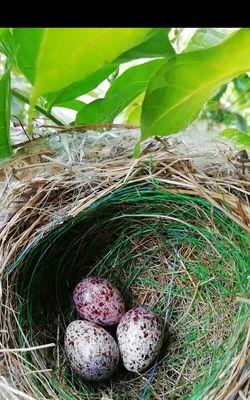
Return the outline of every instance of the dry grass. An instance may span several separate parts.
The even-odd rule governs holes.
[[[95,164],[66,168],[60,165],[54,177],[46,177],[22,182],[9,190],[7,183],[2,196],[2,210],[3,228],[0,234],[1,277],[0,281],[1,307],[1,360],[2,376],[0,382],[1,395],[3,399],[47,399],[99,398],[103,394],[113,399],[138,399],[147,384],[148,372],[142,376],[130,377],[123,371],[108,384],[94,389],[72,376],[64,360],[61,342],[66,323],[75,316],[70,311],[62,312],[62,295],[58,292],[54,307],[44,308],[44,318],[38,323],[39,307],[32,307],[32,299],[36,299],[36,288],[46,288],[43,280],[53,264],[48,263],[46,272],[39,267],[41,261],[45,264],[41,251],[48,251],[48,237],[58,243],[57,250],[61,255],[59,281],[70,282],[69,289],[79,277],[71,268],[88,249],[85,261],[86,272],[107,276],[115,282],[127,282],[122,286],[128,304],[146,304],[165,315],[167,294],[172,273],[176,242],[167,241],[163,233],[166,226],[181,225],[188,230],[190,222],[195,226],[201,226],[199,238],[184,244],[179,242],[177,267],[174,273],[174,284],[168,318],[169,338],[165,351],[168,358],[158,366],[146,398],[191,398],[192,387],[197,391],[193,399],[240,400],[248,397],[249,385],[249,369],[245,363],[249,349],[249,334],[246,330],[245,314],[238,313],[247,307],[247,290],[241,290],[231,265],[232,259],[237,264],[246,250],[228,227],[229,240],[235,243],[235,254],[227,247],[227,256],[221,259],[220,236],[226,237],[226,231],[222,235],[223,225],[216,222],[215,207],[237,232],[249,232],[249,181],[245,178],[217,176],[210,177],[199,171],[194,171],[188,160],[178,159],[162,150],[152,157],[145,153],[140,160],[116,160]],[[163,199],[178,195],[202,199],[210,205],[212,211],[195,202],[196,215],[189,216],[184,205],[173,209],[173,214],[161,210]],[[84,225],[84,235],[72,226],[70,245],[57,240],[60,232],[68,244],[69,240],[64,224],[87,211],[88,219],[88,230]],[[143,184],[155,191],[153,208],[138,203]],[[124,194],[119,201],[112,197],[115,191],[120,190],[127,184],[134,188],[133,196]],[[71,274],[67,272],[68,281],[62,273],[69,264],[65,261],[66,254],[75,254],[75,259],[70,258]],[[49,260],[59,261],[52,248]],[[113,228],[99,232],[100,223]],[[37,265],[38,274],[28,272]],[[157,199],[156,190],[161,192],[162,199]],[[224,358],[215,368],[214,360],[220,360]],[[37,293],[47,296],[46,289],[43,294],[39,289]],[[197,275],[197,264],[202,272]],[[52,168],[49,161],[45,168]],[[126,228],[130,232],[125,239]],[[96,214],[97,203],[100,211]],[[126,200],[130,206],[125,207]],[[7,216],[4,210],[9,209]],[[223,349],[224,342],[228,347]]]

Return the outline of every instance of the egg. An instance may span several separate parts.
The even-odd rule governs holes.
[[[113,373],[119,362],[119,349],[113,337],[103,328],[94,323],[82,320],[77,320],[70,323],[66,330],[65,341],[65,352],[68,360],[73,370],[87,380],[92,381],[100,381],[106,379]]]
[[[164,329],[163,319],[159,315],[144,307],[141,306],[128,311],[124,314],[119,323],[117,329],[117,338],[121,356],[125,368],[130,371],[139,372],[147,368],[158,354],[163,343]]]
[[[125,305],[122,297],[118,289],[107,280],[99,277],[88,277],[79,282],[74,291],[73,296],[75,307],[80,317],[86,320],[91,321],[104,326],[108,326],[117,325],[125,311]]]

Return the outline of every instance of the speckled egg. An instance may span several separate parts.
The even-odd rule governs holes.
[[[73,370],[87,380],[92,381],[100,381],[109,377],[113,372],[117,366],[119,361],[119,349],[113,337],[103,328],[91,322],[80,320],[72,322],[67,328],[65,338],[65,352],[68,359]]]
[[[103,278],[97,277],[88,277],[79,282],[74,291],[73,296],[73,300],[77,311],[81,318],[105,326],[117,325],[125,311],[125,306],[121,295],[117,288],[113,286],[110,282]]]
[[[125,313],[118,324],[117,331],[118,347],[119,345],[120,352],[125,368],[130,371],[138,372],[142,371],[150,365],[159,352],[163,342],[164,328],[163,320],[161,317],[145,307],[137,307]]]

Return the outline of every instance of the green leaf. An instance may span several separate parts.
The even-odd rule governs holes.
[[[118,65],[113,64],[103,66],[100,70],[96,71],[87,77],[68,86],[61,90],[51,93],[46,94],[45,96],[48,102],[50,108],[55,105],[74,99],[86,93],[87,93],[95,88],[114,71],[115,71]]]
[[[166,60],[158,59],[132,67],[124,72],[124,73],[114,80],[106,94],[104,99],[98,99],[88,104],[77,114],[76,123],[78,124],[107,123],[112,122],[117,115],[127,106],[141,93],[145,91],[149,80],[154,73]]]
[[[238,113],[234,113],[236,121],[236,125],[240,131],[247,132],[247,123],[245,119],[246,118],[242,118],[244,117]]]
[[[6,32],[7,32],[8,28],[0,28],[0,41],[1,39]]]
[[[226,40],[228,36],[234,33],[235,28],[199,28],[194,34],[188,44],[188,45],[184,51],[184,52],[188,52],[206,49],[217,45]]]
[[[8,32],[6,32],[0,43],[0,52],[1,52],[7,57],[13,57],[13,55],[17,53],[17,49],[12,32],[9,29]]]
[[[46,28],[43,35],[36,67],[36,77],[33,94],[33,101],[41,95],[61,89],[86,77],[103,66],[110,63],[122,53],[143,40],[146,35],[150,32],[151,28]]]
[[[223,96],[227,89],[227,84],[225,84],[221,86],[218,91],[214,94],[210,100],[212,102],[219,102],[222,96]]]
[[[143,92],[127,107],[126,112],[125,120],[127,125],[140,126],[141,111],[141,107],[145,94],[145,92]]]
[[[36,63],[39,50],[44,29],[38,28],[15,28],[13,31],[13,37],[10,33],[9,43],[12,37],[13,42],[8,45],[9,54],[12,46],[13,49],[13,44],[16,45],[19,49],[17,57],[17,64],[19,68],[29,81],[33,84],[34,82],[36,71]],[[106,65],[83,80],[76,82],[58,91],[46,94],[45,97],[48,102],[48,108],[51,109],[53,105],[55,105],[72,100],[89,91],[96,87],[105,79],[117,68],[116,64]]]
[[[17,65],[18,67],[29,81],[33,84],[35,79],[36,71],[36,64],[41,42],[42,37],[44,32],[44,28],[13,28],[13,36],[18,50],[16,60],[17,58]]]
[[[119,64],[125,62],[135,59],[145,57],[149,58],[154,57],[169,57],[175,54],[175,53],[170,43],[167,35],[170,29],[155,28],[147,35],[148,39],[141,44],[124,53],[110,65],[106,65],[86,78],[78,82],[76,82],[65,88],[55,93],[50,93],[45,96],[51,106],[66,101],[74,99],[94,89],[105,79],[114,72],[116,71]]]
[[[168,35],[170,28],[155,28],[148,34],[147,38],[144,42],[122,54],[116,61],[119,63],[127,62],[135,59],[144,58],[168,57],[174,56],[175,52],[169,40]]]
[[[250,102],[250,78],[248,74],[242,74],[234,79],[233,81],[234,85],[233,94],[235,95],[236,99],[233,103],[234,105],[235,103],[238,108],[241,106],[247,107]]]
[[[80,111],[83,107],[85,104],[85,103],[79,100],[73,99],[75,100],[70,100],[70,101],[55,105],[57,106],[55,107],[61,107],[71,109],[76,111]]]
[[[245,28],[238,31],[227,40],[220,45],[204,50],[182,54],[179,54],[172,58],[159,69],[150,81],[142,107],[142,116],[141,120],[142,138],[144,139],[152,135],[164,135],[174,133],[183,129],[191,123],[197,116],[204,104],[220,86],[241,73],[250,69],[250,28]]]
[[[233,82],[234,82],[235,87],[239,94],[243,94],[250,91],[250,79],[249,75],[245,73],[235,78]]]
[[[10,132],[10,70],[7,70],[3,75],[0,81],[0,159],[7,157],[11,155]]]
[[[133,152],[133,156],[136,160],[137,159],[140,157],[141,147],[141,142],[139,142],[141,141],[137,142],[134,148]]]
[[[234,142],[242,148],[246,149],[250,149],[250,135],[249,135],[245,133],[240,130],[236,129],[225,129],[219,134],[223,137],[233,141]]]

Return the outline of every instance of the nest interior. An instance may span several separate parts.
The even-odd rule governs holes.
[[[7,270],[9,296],[15,309],[16,343],[19,348],[30,348],[35,350],[22,353],[14,353],[15,363],[15,386],[26,376],[25,383],[20,384],[20,389],[37,399],[152,399],[203,399],[208,398],[224,399],[225,382],[232,371],[228,366],[242,350],[245,342],[247,319],[247,304],[236,299],[239,294],[247,292],[248,241],[242,228],[204,198],[182,193],[157,180],[150,180],[126,184],[94,202],[78,215],[62,224],[36,243],[25,255],[16,259]],[[72,372],[64,356],[63,343],[66,326],[73,320],[78,319],[72,304],[72,292],[78,281],[86,275],[97,275],[107,278],[119,288],[125,299],[127,308],[142,304],[161,314],[166,320],[165,340],[159,359],[142,374],[130,374],[120,365],[115,374],[107,381],[99,384],[87,383]]]

